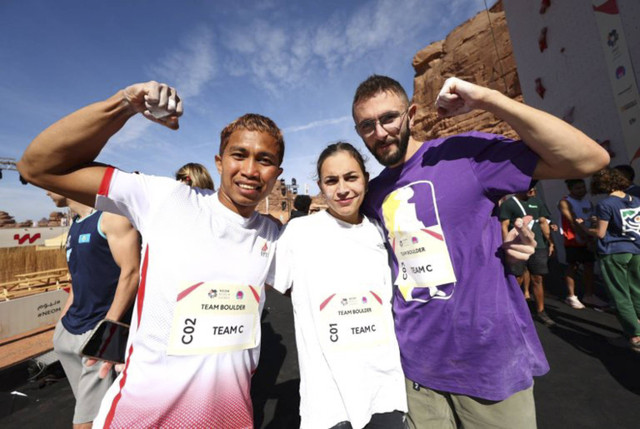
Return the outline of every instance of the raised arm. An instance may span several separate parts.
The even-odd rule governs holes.
[[[106,167],[92,164],[109,139],[122,128],[129,118],[140,112],[149,119],[172,129],[178,129],[178,118],[182,113],[182,104],[173,88],[152,81],[146,83],[134,84],[118,92],[106,100],[89,105],[61,119],[39,134],[27,148],[17,166],[22,177],[32,184],[55,192],[92,207]]]
[[[533,175],[536,179],[583,178],[608,165],[610,160],[607,152],[594,141],[566,122],[552,115],[514,100],[494,90],[476,85],[456,78],[449,78],[445,83],[435,103],[441,116],[453,116],[477,109],[485,110],[504,120],[517,132],[520,137],[540,158]]]
[[[101,228],[107,239],[110,250],[115,261],[121,270],[115,295],[111,306],[105,317],[106,319],[115,320],[120,320],[122,316],[130,307],[134,302],[139,280],[140,252],[140,244],[139,235],[127,218],[117,215],[109,213],[103,213],[101,221]]]

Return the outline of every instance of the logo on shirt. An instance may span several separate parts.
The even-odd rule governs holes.
[[[448,299],[452,296],[456,282],[456,277],[441,223],[434,186],[431,181],[417,181],[395,190],[386,196],[382,204],[383,221],[387,232],[387,237],[397,261],[397,271],[394,283],[399,289],[406,301],[417,300],[424,302],[434,299]]]
[[[634,233],[640,235],[640,207],[636,208],[626,209],[621,209],[620,211],[622,219],[622,232],[626,234],[627,233]]]
[[[87,234],[83,234],[79,235],[78,239],[78,243],[81,244],[90,243],[91,235],[90,233],[85,233]]]
[[[410,239],[406,238],[408,239],[399,240],[399,246],[402,247],[410,245],[414,245],[419,243],[419,239],[417,237],[413,236]]]
[[[267,257],[268,255],[268,246],[266,241],[265,241],[261,249],[261,256],[263,257]]]

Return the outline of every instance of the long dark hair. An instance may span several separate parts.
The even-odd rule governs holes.
[[[365,160],[361,153],[352,145],[349,142],[339,142],[328,145],[321,153],[317,161],[317,179],[321,181],[321,169],[325,160],[329,157],[340,151],[348,152],[357,162],[365,178],[369,176],[365,166]]]

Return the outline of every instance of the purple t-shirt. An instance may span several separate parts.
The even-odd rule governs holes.
[[[502,400],[533,385],[533,376],[543,375],[549,368],[524,298],[513,276],[506,274],[503,263],[502,240],[497,203],[504,194],[527,191],[538,158],[525,144],[490,134],[473,132],[425,142],[414,156],[400,167],[386,169],[370,183],[364,212],[381,221],[393,252],[394,284],[394,318],[404,371],[407,378],[429,388],[493,400]]]

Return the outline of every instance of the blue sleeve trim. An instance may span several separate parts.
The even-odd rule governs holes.
[[[105,239],[107,238],[105,234],[103,233],[101,225],[102,217],[104,213],[105,212],[101,212],[97,224],[97,230],[100,235],[101,236]]]

